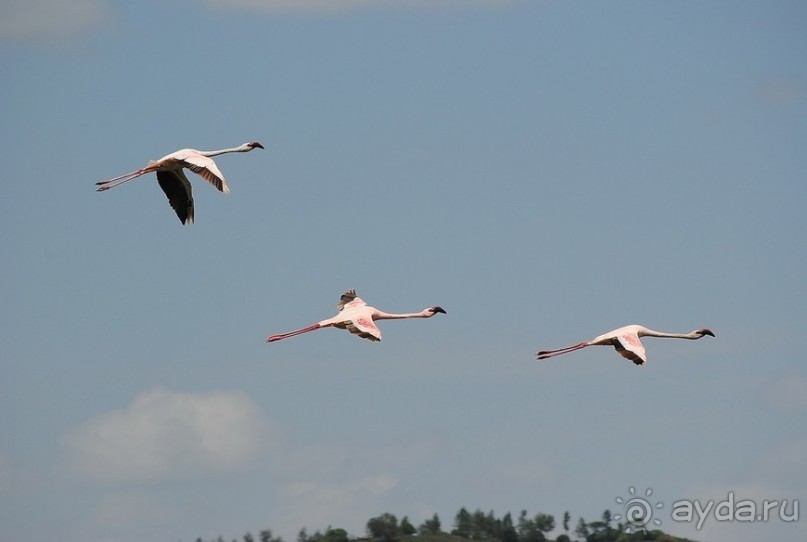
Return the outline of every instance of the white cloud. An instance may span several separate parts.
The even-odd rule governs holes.
[[[219,8],[235,8],[274,13],[290,12],[307,13],[327,13],[367,7],[379,7],[390,6],[432,8],[464,7],[496,7],[511,4],[516,0],[207,0],[208,5]]]
[[[98,480],[143,482],[174,478],[196,477],[240,468],[250,463],[267,445],[271,436],[267,424],[257,406],[249,397],[240,392],[185,393],[162,389],[158,389],[140,395],[124,410],[105,414],[90,420],[68,432],[65,438],[72,466],[78,473]]]
[[[110,13],[110,8],[107,0],[3,0],[0,4],[0,40],[11,39],[46,39],[57,40],[98,26],[108,20]]]

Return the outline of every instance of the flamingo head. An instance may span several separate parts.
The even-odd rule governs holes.
[[[703,328],[696,331],[696,333],[700,335],[702,337],[706,335],[710,336],[715,337],[715,335],[711,330],[707,328]]]
[[[251,150],[255,148],[259,148],[264,149],[264,147],[260,142],[254,141],[253,142],[249,142],[244,144],[243,147],[248,147],[250,151]]]
[[[431,316],[436,315],[434,314],[441,313],[446,314],[446,312],[442,307],[438,306],[434,306],[426,310],[429,312],[431,312]]]

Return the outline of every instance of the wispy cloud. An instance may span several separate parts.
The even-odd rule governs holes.
[[[0,41],[35,41],[56,42],[103,26],[112,20],[114,9],[109,0],[4,0],[0,5]],[[325,14],[365,8],[396,7],[423,9],[492,8],[509,5],[522,0],[205,0],[204,4],[210,8],[222,10],[245,10],[267,13]]]
[[[208,5],[218,8],[231,8],[246,9],[271,13],[329,13],[361,8],[386,7],[427,8],[425,9],[444,8],[497,7],[511,4],[518,0],[207,0]]]
[[[109,20],[111,12],[108,0],[4,0],[0,5],[0,40],[52,40],[56,41],[98,26]]]
[[[330,442],[295,450],[282,461],[284,480],[275,498],[273,526],[287,538],[292,537],[304,525],[312,529],[319,529],[329,525],[337,525],[355,535],[363,535],[367,519],[384,511],[384,503],[398,495],[404,485],[401,481],[420,471],[434,459],[440,448],[439,440],[429,435],[421,437],[410,437],[393,445],[379,448],[370,446]]]
[[[135,531],[154,526],[164,524],[177,516],[177,511],[172,507],[161,501],[149,492],[141,490],[118,492],[107,493],[101,497],[93,510],[93,518],[103,525]]]
[[[520,462],[515,462],[494,466],[491,471],[482,477],[485,484],[489,487],[499,486],[503,487],[536,486],[550,482],[554,475],[554,470],[546,463],[537,459],[533,459]]]
[[[249,464],[270,443],[272,434],[257,405],[247,396],[240,392],[183,393],[164,389],[158,389],[139,395],[125,410],[112,412],[96,417],[69,431],[65,438],[72,466],[79,474],[102,481],[144,482],[175,478],[186,478],[234,470]]]
[[[281,510],[277,516],[281,518],[278,528],[291,532],[303,525],[339,525],[351,531],[355,535],[363,534],[359,529],[368,516],[377,513],[383,495],[397,487],[399,482],[395,477],[384,474],[332,483],[310,482],[296,482],[287,484],[282,490],[279,501]]]

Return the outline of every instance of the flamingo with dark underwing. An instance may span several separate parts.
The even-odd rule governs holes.
[[[104,191],[121,185],[148,173],[156,172],[159,185],[166,195],[170,204],[183,224],[194,223],[194,204],[191,184],[182,169],[187,169],[199,175],[220,191],[228,194],[229,188],[223,175],[211,157],[228,153],[243,152],[248,152],[256,148],[264,148],[260,142],[248,142],[238,147],[211,151],[201,151],[193,149],[182,149],[169,154],[155,161],[151,161],[145,167],[114,178],[97,182],[97,191]]]

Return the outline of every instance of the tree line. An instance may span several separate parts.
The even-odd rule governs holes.
[[[515,519],[510,512],[498,518],[493,511],[485,512],[480,509],[471,512],[463,506],[454,517],[453,528],[445,531],[437,513],[416,527],[405,515],[399,520],[395,514],[387,512],[369,519],[366,524],[364,537],[350,536],[345,529],[328,526],[324,531],[318,530],[310,534],[305,527],[300,530],[295,542],[461,542],[455,539],[488,542],[553,542],[548,535],[559,527],[563,532],[554,538],[554,542],[647,542],[692,542],[685,539],[674,537],[657,529],[644,531],[641,527],[628,529],[628,525],[614,521],[610,510],[605,510],[600,519],[589,522],[580,517],[574,528],[570,530],[571,515],[568,511],[564,512],[559,526],[551,514],[541,513],[530,515],[523,509]],[[283,538],[274,536],[271,529],[260,530],[256,538],[249,531],[241,537],[243,542],[285,542]],[[195,542],[227,542],[222,536],[208,541],[198,537]],[[235,537],[231,542],[241,542]]]

